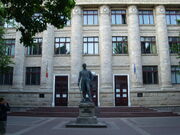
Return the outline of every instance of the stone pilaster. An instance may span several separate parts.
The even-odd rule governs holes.
[[[159,48],[160,65],[160,72],[161,84],[162,88],[169,87],[171,87],[171,68],[170,61],[169,48],[168,37],[167,26],[166,21],[165,8],[164,6],[157,6],[155,10],[156,10],[156,25],[157,41],[157,45]]]
[[[130,63],[131,83],[131,87],[135,89],[135,88],[139,88],[142,87],[142,69],[141,52],[140,35],[139,25],[138,10],[136,6],[129,6],[128,9],[128,47],[129,51]]]
[[[42,52],[42,56],[41,71],[41,88],[44,89],[52,90],[53,86],[53,63],[54,47],[54,27],[50,25],[48,25],[47,28],[48,29],[44,31],[43,34]]]
[[[72,12],[71,27],[71,87],[70,91],[76,92],[80,92],[76,90],[79,90],[77,85],[79,73],[82,69],[82,48],[83,44],[82,29],[82,12],[81,7],[77,6],[76,5]]]
[[[111,23],[110,10],[108,6],[103,5],[103,6],[100,7],[99,20],[99,31],[100,55],[101,73],[100,77],[101,83],[101,87],[100,92],[104,92],[111,93],[110,95],[106,97],[102,95],[100,95],[100,103],[103,107],[103,103],[105,106],[108,103],[112,103],[114,101],[113,97],[112,82],[113,78],[112,77],[112,40],[111,27]],[[109,101],[108,101],[108,97],[110,97]],[[107,101],[107,102],[106,104],[105,102]]]
[[[24,73],[25,68],[24,67],[25,51],[25,46],[24,48],[23,44],[20,43],[21,34],[22,33],[18,31],[17,33],[16,31],[15,51],[15,63],[14,70],[13,79],[14,77],[13,82],[13,88],[22,90],[24,85],[24,79],[25,81],[24,76],[25,76]]]

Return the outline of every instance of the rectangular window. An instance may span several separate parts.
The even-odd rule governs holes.
[[[17,22],[15,20],[11,19],[12,20],[8,20],[8,21],[4,23],[4,28],[15,28],[17,26]]]
[[[112,24],[126,24],[126,11],[124,10],[112,10],[111,13],[111,18]]]
[[[156,46],[155,37],[142,37],[140,38],[141,42],[141,48],[142,54],[156,54],[157,52],[156,50]]]
[[[83,20],[84,24],[85,25],[97,25],[98,23],[98,11],[96,10],[84,10],[83,13],[83,18],[84,22]]]
[[[71,20],[69,20],[67,21],[65,26],[70,26],[71,24]]]
[[[170,37],[168,38],[169,42],[170,53],[173,53],[171,54],[176,53],[180,53],[180,37]]]
[[[98,54],[99,52],[99,41],[98,37],[84,37],[83,40],[83,53],[85,54],[89,54],[93,55],[94,54]]]
[[[180,66],[171,66],[171,80],[172,84],[180,84]]]
[[[26,85],[40,85],[40,77],[41,73],[39,72],[41,72],[41,68],[39,67],[27,67],[26,70]]]
[[[158,84],[158,67],[156,66],[143,66],[143,83],[146,84]]]
[[[4,72],[0,72],[0,85],[12,85],[13,79],[13,67],[9,67],[8,71]]]
[[[128,52],[128,46],[127,37],[123,37],[115,36],[113,37],[112,38],[113,52],[113,54],[127,54]]]
[[[6,55],[10,56],[14,56],[15,54],[15,39],[6,39],[4,40],[6,49]]]
[[[33,46],[31,46],[27,47],[27,55],[41,55],[42,53],[42,38],[34,38],[33,41],[34,45],[33,43]]]
[[[180,20],[180,10],[167,10],[166,13],[166,20],[168,25],[177,25],[177,23],[178,25],[177,20]]]
[[[54,50],[55,54],[70,54],[70,38],[68,37],[55,37],[55,43]]]
[[[139,13],[139,20],[140,24],[154,24],[154,22],[153,11],[149,10],[140,10]]]

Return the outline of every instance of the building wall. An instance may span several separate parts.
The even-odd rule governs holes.
[[[16,38],[16,53],[12,60],[17,63],[13,66],[15,70],[13,84],[12,86],[0,86],[0,92],[1,96],[5,96],[12,106],[21,107],[46,106],[50,106],[54,105],[53,97],[54,91],[54,75],[69,75],[69,89],[68,106],[77,106],[80,100],[80,93],[77,85],[78,73],[81,69],[81,64],[86,63],[89,69],[99,75],[99,106],[115,106],[114,95],[114,86],[113,79],[114,75],[127,75],[129,78],[129,99],[128,106],[176,106],[180,105],[180,85],[173,85],[169,82],[171,79],[170,72],[170,65],[177,65],[179,61],[175,55],[171,55],[166,51],[170,48],[162,48],[161,44],[167,44],[167,36],[178,36],[179,34],[180,26],[174,25],[168,25],[161,23],[159,25],[159,20],[163,19],[164,9],[176,9],[180,4],[180,0],[110,0],[76,0],[76,6],[72,12],[72,17],[71,26],[64,27],[63,29],[57,29],[52,26],[48,26],[48,28],[45,32],[37,34],[37,37],[43,37],[43,52],[41,56],[26,56],[25,50],[19,42],[20,34],[13,29],[7,29],[5,36],[5,38]],[[138,46],[139,40],[135,36],[155,36],[156,40],[157,54],[153,55],[143,55],[139,54],[140,50],[134,47],[133,44]],[[82,46],[79,48],[78,44],[82,44],[82,37],[86,36],[99,36],[99,47],[100,53],[97,55],[82,55],[80,50]],[[142,82],[142,65],[154,65],[158,66],[159,83],[152,85],[144,85]],[[110,40],[113,36],[128,36],[128,45],[130,52],[124,55],[112,55],[112,41]],[[55,55],[53,51],[54,43],[54,37],[71,37],[71,54],[67,55]],[[36,67],[41,67],[41,86],[29,86],[25,85],[25,67]],[[95,26],[86,26],[81,24],[82,16],[82,9],[97,9],[99,12],[99,25]],[[110,19],[110,10],[120,8],[126,9],[128,19],[127,24],[121,25],[109,25],[108,19]],[[138,25],[138,18],[136,9],[153,9],[155,23],[152,25]],[[46,64],[47,60],[49,63],[48,68],[49,76],[47,80],[45,76]],[[134,62],[137,66],[137,74],[133,75],[133,66]],[[137,97],[138,93],[142,93],[143,97]],[[44,94],[44,98],[40,98],[38,94]],[[52,45],[49,49],[48,45]],[[104,47],[108,45],[108,49]],[[75,31],[78,33],[73,33]]]

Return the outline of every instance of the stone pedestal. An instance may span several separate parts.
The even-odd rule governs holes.
[[[75,127],[73,128],[77,127],[78,128],[83,127],[87,128],[85,127],[98,128],[106,128],[107,126],[107,125],[103,123],[98,121],[96,116],[95,115],[95,107],[94,103],[88,102],[84,102],[86,103],[80,103],[79,108],[79,115],[75,121],[71,121],[65,125],[67,126],[65,127]]]

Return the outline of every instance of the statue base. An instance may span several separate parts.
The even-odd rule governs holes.
[[[96,116],[95,115],[95,107],[94,103],[90,102],[81,102],[79,106],[79,115],[75,121],[70,121],[70,122],[66,124],[66,127],[70,128],[71,127],[75,128],[76,127],[78,128],[82,127],[87,128],[87,127],[92,128],[105,128],[108,126],[102,122],[100,122],[98,121]]]

